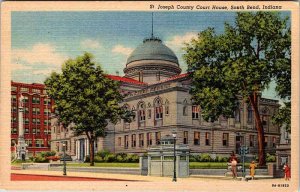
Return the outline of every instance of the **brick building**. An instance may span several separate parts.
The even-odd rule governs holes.
[[[108,125],[106,132],[106,137],[97,139],[95,150],[107,149],[112,152],[117,153],[121,152],[142,154],[146,152],[149,147],[160,145],[160,140],[165,137],[171,134],[172,130],[177,130],[177,144],[188,144],[192,153],[205,153],[223,155],[227,155],[232,151],[238,151],[241,145],[245,145],[249,146],[251,155],[257,154],[258,144],[254,116],[251,106],[241,100],[239,102],[239,107],[234,113],[236,117],[228,119],[221,117],[215,122],[212,123],[204,121],[201,115],[201,109],[192,102],[189,92],[191,82],[187,74],[181,74],[181,69],[177,58],[175,54],[157,38],[152,37],[146,40],[134,50],[127,60],[126,66],[124,70],[125,76],[123,77],[112,75],[107,75],[108,78],[121,82],[120,90],[127,95],[124,100],[120,105],[125,106],[136,113],[136,117],[133,122],[127,123],[122,120],[115,125]],[[51,149],[61,152],[61,148],[62,142],[67,142],[67,153],[77,160],[84,160],[85,156],[89,154],[89,148],[87,139],[85,135],[74,137],[69,127],[65,129],[60,126],[56,118],[53,118]],[[278,101],[259,97],[259,108],[265,133],[265,144],[266,152],[275,153],[275,145],[279,142],[280,130],[277,125],[272,124],[271,117],[278,109],[279,105]]]
[[[51,122],[50,118],[53,101],[46,95],[45,86],[41,84],[34,83],[30,84],[15,82],[11,81],[11,146],[14,146],[18,141],[18,116],[19,98],[22,94],[24,97],[24,111],[23,115],[24,133],[24,138],[27,145],[27,149],[30,157],[39,152],[46,151],[50,151],[51,129]]]

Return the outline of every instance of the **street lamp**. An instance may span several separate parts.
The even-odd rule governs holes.
[[[174,169],[173,180],[171,181],[176,182],[177,181],[176,176],[176,135],[177,135],[175,130],[173,130],[172,134],[174,141]]]
[[[66,155],[66,148],[65,150],[66,145],[64,141],[63,146],[63,174],[64,176],[67,175],[66,172],[66,159],[65,161]]]

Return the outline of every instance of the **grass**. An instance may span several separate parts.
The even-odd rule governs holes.
[[[137,168],[139,167],[139,163],[95,163],[95,166],[93,167],[116,167],[133,168]],[[90,167],[90,164],[88,163],[67,163],[67,166],[72,167]]]

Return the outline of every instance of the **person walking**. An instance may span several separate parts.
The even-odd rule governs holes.
[[[255,161],[252,161],[249,166],[250,171],[250,175],[252,179],[253,180],[254,180],[255,170],[255,169],[257,166],[255,163]]]
[[[237,157],[236,157],[234,152],[232,151],[231,155],[229,159],[229,164],[230,162],[232,174],[234,179],[237,178]]]
[[[289,166],[288,167],[288,163],[286,163],[283,168],[284,170],[285,176],[285,180],[290,180],[291,176],[291,170]]]

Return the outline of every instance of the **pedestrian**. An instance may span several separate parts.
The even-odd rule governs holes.
[[[285,180],[290,180],[291,176],[291,170],[289,166],[288,167],[288,163],[285,163],[284,167],[283,168],[285,175]]]
[[[231,168],[232,174],[234,179],[237,178],[237,157],[236,157],[234,152],[232,150],[231,157],[229,159],[229,163],[231,164]]]
[[[257,166],[255,163],[255,161],[252,161],[249,166],[250,171],[250,175],[252,179],[253,180],[254,180],[255,170],[255,169]]]

